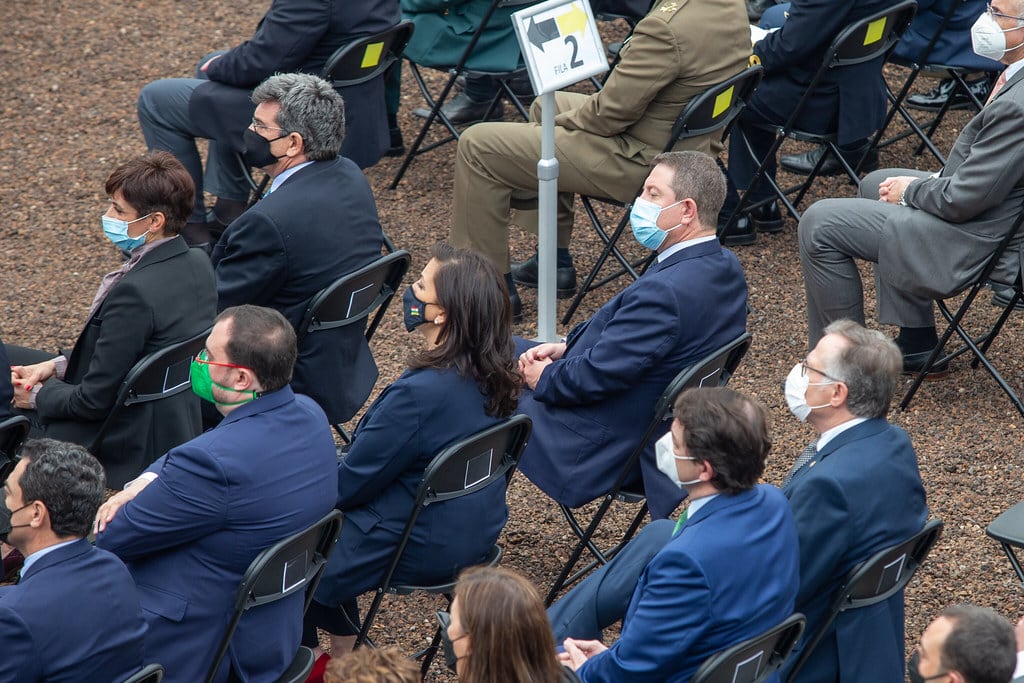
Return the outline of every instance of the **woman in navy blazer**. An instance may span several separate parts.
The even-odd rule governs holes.
[[[426,467],[442,449],[513,414],[522,382],[514,363],[510,305],[503,279],[491,262],[478,253],[441,244],[434,246],[431,259],[403,299],[406,328],[421,332],[427,347],[411,355],[408,370],[379,396],[360,421],[350,449],[339,464],[338,508],[346,514],[341,534],[307,616],[306,645],[316,646],[314,625],[330,631],[333,654],[350,651],[356,635],[349,623],[358,624],[357,596],[379,585],[413,507],[415,495]],[[507,520],[504,485],[500,481],[476,493],[426,508],[419,517],[394,578],[395,582],[424,582],[449,580],[459,568],[480,562],[493,545]]]

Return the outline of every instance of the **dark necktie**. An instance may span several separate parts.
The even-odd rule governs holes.
[[[804,466],[813,459],[817,452],[816,441],[808,445],[801,453],[796,460],[793,466],[784,479],[783,486],[787,485]]]

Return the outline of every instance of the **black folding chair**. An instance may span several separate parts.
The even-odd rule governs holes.
[[[137,673],[124,681],[124,683],[161,683],[163,678],[164,670],[160,664],[153,663],[145,666]]]
[[[722,140],[728,135],[733,123],[762,78],[763,72],[761,66],[753,66],[710,88],[687,103],[677,118],[662,152],[670,152],[679,141],[705,135],[720,130]],[[581,303],[586,294],[626,274],[635,279],[639,276],[637,268],[647,266],[655,256],[654,251],[640,262],[632,263],[619,249],[616,244],[629,223],[631,204],[608,198],[581,195],[580,200],[593,228],[604,244],[602,251],[562,319],[562,324],[567,324]],[[623,213],[615,229],[611,234],[603,227],[594,207],[595,202],[622,208]],[[597,280],[600,273],[610,255],[618,261],[621,267],[612,274]],[[636,194],[642,191],[642,185]]]
[[[909,73],[897,95],[886,82],[887,97],[890,103],[885,121],[871,141],[872,148],[880,149],[915,134],[920,141],[914,155],[919,155],[927,148],[940,164],[945,164],[945,158],[931,138],[944,118],[957,92],[965,95],[976,111],[980,111],[984,103],[978,100],[966,82],[966,77],[976,70],[957,66],[934,63],[929,61],[932,51],[958,8],[966,0],[948,0],[949,4],[937,29],[924,49],[912,60],[898,57],[895,53],[890,54],[887,61],[892,64],[909,69]],[[905,107],[905,102],[917,78],[921,74],[952,78],[954,87],[945,103],[930,121],[920,124]],[[909,127],[905,131],[886,139],[882,139],[897,113]]]
[[[545,604],[550,605],[561,590],[575,583],[593,569],[608,562],[632,537],[639,528],[648,510],[643,490],[627,487],[627,483],[635,480],[641,457],[649,442],[671,416],[672,407],[679,394],[685,389],[697,387],[721,387],[727,384],[750,346],[751,338],[749,332],[744,334],[681,371],[672,381],[655,404],[652,418],[638,443],[625,462],[622,470],[612,487],[602,498],[602,502],[584,529],[574,510],[561,503],[559,507],[578,541],[547,595]],[[600,549],[592,538],[615,501],[642,504],[621,539],[613,546],[604,550]],[[572,572],[585,550],[595,558],[578,571]]]
[[[125,408],[138,404],[166,399],[191,390],[190,371],[191,360],[203,349],[211,330],[207,329],[198,335],[147,355],[138,361],[123,380],[114,404],[89,447],[89,451],[101,458],[104,441],[109,430]],[[199,397],[193,397],[198,406]],[[163,454],[151,454],[155,457]]]
[[[30,431],[30,422],[25,416],[17,415],[0,422],[0,483],[4,482],[16,465],[21,448]]]
[[[799,672],[838,615],[845,611],[869,606],[885,601],[905,588],[940,536],[943,524],[940,520],[934,519],[927,522],[921,530],[905,541],[879,551],[853,568],[847,575],[836,594],[829,613],[815,631],[809,635],[787,677],[787,683],[795,681]]]
[[[889,8],[853,23],[841,31],[832,42],[823,62],[784,124],[758,126],[774,135],[774,140],[760,162],[748,186],[741,192],[738,204],[727,222],[719,231],[720,238],[728,234],[736,225],[741,216],[779,199],[793,218],[799,222],[800,214],[797,208],[819,174],[823,163],[832,155],[838,160],[844,171],[855,184],[859,182],[858,172],[839,151],[837,135],[812,133],[795,127],[805,106],[814,96],[818,86],[830,69],[869,62],[889,54],[901,37],[915,14],[917,4],[915,0],[902,0]],[[786,139],[813,143],[827,148],[805,180],[784,190],[765,170],[775,158],[776,153]],[[749,191],[758,186],[760,180],[771,187],[775,196],[748,204]],[[740,136],[752,158],[757,156],[740,126],[731,133]],[[794,192],[797,196],[792,202],[788,197]],[[857,161],[857,168],[863,162],[863,158]]]
[[[407,57],[412,75],[430,110],[416,138],[405,157],[389,188],[396,189],[413,159],[418,156],[450,142],[458,140],[459,132],[456,126],[443,112],[442,108],[460,76],[472,77],[490,77],[497,84],[498,90],[491,100],[483,120],[488,120],[503,98],[508,100],[525,120],[529,118],[529,113],[511,87],[510,81],[527,74],[521,59],[518,67],[509,71],[482,71],[465,68],[494,13],[499,8],[517,7],[535,4],[539,0],[492,0],[488,9],[457,63],[447,67],[428,67],[447,71],[448,77],[439,95],[435,98],[431,93],[418,65]],[[424,140],[436,119],[448,132],[448,136],[425,145]]]
[[[342,512],[333,510],[323,518],[306,529],[280,541],[260,553],[252,562],[243,577],[235,596],[234,609],[227,628],[220,641],[206,678],[206,683],[212,683],[228,649],[236,628],[245,611],[289,597],[301,591],[305,592],[304,612],[311,601],[329,556],[336,544],[342,526]],[[301,645],[289,668],[279,676],[276,683],[303,683],[314,664],[313,652]]]
[[[435,457],[425,471],[417,492],[413,508],[388,567],[378,587],[360,628],[355,647],[370,643],[368,636],[385,595],[407,595],[418,591],[445,596],[449,606],[458,574],[464,567],[454,567],[450,580],[437,584],[422,585],[393,583],[394,576],[420,513],[429,505],[442,503],[475,493],[491,485],[508,486],[533,427],[528,416],[516,415],[506,420],[447,447]],[[422,659],[421,672],[425,676],[440,643],[441,632],[439,627],[435,632],[430,645],[415,656]],[[493,567],[500,562],[503,552],[501,546],[495,545],[481,564]]]
[[[326,80],[337,90],[361,84],[383,75],[393,65],[399,67],[402,54],[412,35],[414,28],[412,22],[404,21],[385,31],[354,38],[340,45],[326,62],[321,75]],[[237,158],[253,191],[249,205],[256,202],[263,194],[269,181],[269,176],[264,176],[260,182],[256,182],[242,156],[238,154]]]
[[[952,313],[946,300],[936,300],[936,305],[948,324],[921,370],[914,379],[899,405],[901,410],[905,410],[933,367],[944,364],[969,351],[974,355],[971,366],[975,370],[980,363],[997,383],[1020,413],[1024,416],[1024,403],[986,356],[987,351],[1009,317],[1016,309],[1017,303],[1022,300],[1022,282],[1019,267],[1014,282],[999,282],[993,279],[993,274],[1005,256],[1019,258],[1020,241],[1024,219],[1024,205],[1011,227],[993,252],[976,280],[964,286],[967,292],[956,313]],[[992,284],[1012,289],[1012,296],[990,330],[977,337],[972,337],[963,326],[963,319],[983,288]],[[950,354],[941,355],[954,332],[963,340],[963,346]]]
[[[398,290],[410,266],[411,256],[403,249],[385,255],[356,271],[343,276],[315,295],[309,302],[297,332],[298,345],[310,334],[353,324],[362,324],[373,314],[365,329],[367,343],[371,340],[391,301]],[[329,420],[336,431],[346,443],[350,442],[350,437],[340,424],[350,419],[353,415],[328,415]]]
[[[1002,513],[992,521],[985,531],[988,536],[999,542],[1009,561],[1020,581],[1024,586],[1024,569],[1012,548],[1024,548],[1024,503],[1018,503]]]
[[[806,620],[802,614],[795,613],[764,633],[744,641],[713,655],[703,662],[691,679],[689,683],[761,683],[782,667],[798,641],[804,629]]]

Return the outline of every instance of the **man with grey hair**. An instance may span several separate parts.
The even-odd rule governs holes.
[[[345,43],[357,37],[383,32],[401,20],[398,0],[273,0],[251,39],[225,51],[213,52],[202,59],[192,78],[166,78],[147,84],[140,93],[137,106],[140,125],[149,148],[170,151],[187,167],[197,189],[194,209],[183,235],[194,245],[210,241],[246,208],[250,189],[237,155],[245,150],[242,135],[252,116],[251,90],[274,73],[298,72],[321,75],[330,56]],[[383,76],[339,89],[349,105],[348,116],[351,135],[340,145],[341,153],[364,168],[375,164],[388,146]],[[210,140],[205,174],[195,138]],[[217,196],[217,203],[208,215],[203,200],[204,190]]]
[[[806,634],[786,666],[793,666],[808,637],[820,627],[847,572],[874,553],[909,538],[923,527],[927,517],[925,494],[911,441],[903,430],[885,421],[901,368],[901,354],[895,343],[882,334],[845,319],[831,324],[805,359],[794,366],[785,382],[785,396],[792,414],[812,426],[819,437],[803,450],[781,485],[794,514],[800,546],[800,586],[795,609],[807,616]],[[902,592],[876,605],[840,613],[795,678],[796,683],[840,680],[863,681],[901,681],[904,662],[904,611]]]
[[[938,683],[1010,683],[1017,663],[1017,645],[1014,629],[1010,622],[992,609],[968,604],[949,606],[925,629],[917,645],[916,652],[908,663],[908,672],[911,683],[934,681]]]
[[[24,683],[59,680],[68,682],[123,681],[144,665],[144,636],[146,629],[134,580],[122,561],[109,552],[95,548],[86,539],[104,495],[105,474],[99,462],[80,445],[48,439],[27,441],[17,464],[4,483],[0,511],[0,540],[16,547],[26,557],[18,585],[0,587],[0,643],[4,643],[0,664],[0,680]]]
[[[363,173],[352,161],[337,155],[338,144],[345,133],[343,100],[326,81],[312,75],[297,73],[273,75],[254,90],[255,114],[246,135],[247,158],[273,178],[267,195],[230,224],[213,250],[212,261],[215,268],[219,310],[246,303],[280,310],[297,331],[310,299],[341,276],[351,273],[380,257],[383,239],[372,191]],[[291,387],[316,399],[332,423],[346,422],[362,407],[379,375],[360,323],[307,334],[301,341]]]

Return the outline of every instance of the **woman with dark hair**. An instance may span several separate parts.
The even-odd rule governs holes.
[[[123,265],[103,277],[73,351],[56,354],[9,345],[5,348],[11,364],[15,407],[31,418],[34,434],[90,446],[115,401],[120,386],[136,362],[147,355],[201,333],[211,325],[217,308],[213,269],[205,253],[189,249],[179,234],[191,210],[195,188],[184,166],[167,152],[152,152],[116,167],[104,185],[111,204],[101,220],[104,234],[127,257]],[[95,454],[105,468],[108,487],[120,488],[166,451],[198,435],[201,430],[199,401],[188,391],[158,402],[139,403],[124,410],[106,433],[101,449]]]
[[[554,639],[542,601],[534,586],[519,573],[500,567],[474,567],[460,574],[446,632],[448,652],[454,654],[456,672],[460,683],[559,683],[579,680],[572,672],[562,667],[557,660]]]
[[[317,645],[314,625],[330,632],[332,653],[337,656],[352,649],[359,617],[355,598],[379,585],[411,512],[417,488],[428,464],[445,447],[509,417],[516,409],[521,380],[516,368],[511,331],[512,313],[503,279],[491,262],[478,253],[442,244],[435,245],[430,261],[402,299],[407,330],[421,333],[426,346],[410,357],[409,369],[377,398],[360,421],[350,448],[339,464],[339,509],[346,513],[341,535],[306,617],[305,645]],[[482,490],[455,500],[429,506],[420,514],[393,581],[425,583],[449,580],[454,569],[480,562],[494,544],[507,519],[504,484],[498,482]],[[318,669],[326,665],[326,657],[320,657]]]

